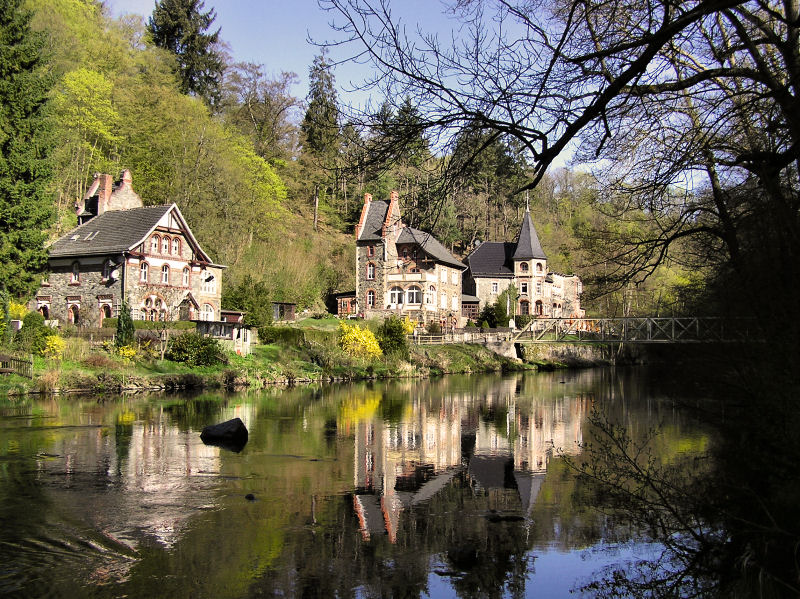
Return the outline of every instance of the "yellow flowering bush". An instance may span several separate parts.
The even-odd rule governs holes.
[[[132,360],[136,356],[137,350],[135,346],[129,345],[125,345],[117,348],[116,351],[119,356],[126,360]]]
[[[417,325],[417,322],[410,319],[407,314],[402,321],[403,327],[403,332],[407,335],[412,335]]]
[[[56,360],[60,360],[62,358],[66,345],[64,339],[57,335],[50,335],[46,337],[44,346],[41,351],[41,353],[44,357]]]
[[[360,357],[375,358],[382,356],[383,353],[375,336],[370,330],[362,328],[356,325],[351,325],[342,320],[339,327],[339,345],[343,351],[352,356]]]
[[[23,320],[28,311],[27,307],[23,304],[12,301],[10,301],[8,305],[8,309],[9,317],[13,320]]]

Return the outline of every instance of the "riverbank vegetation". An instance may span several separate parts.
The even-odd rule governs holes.
[[[261,388],[267,385],[305,383],[315,381],[342,381],[433,376],[452,373],[494,372],[537,368],[535,363],[524,364],[501,356],[480,345],[410,346],[403,329],[390,324],[391,334],[381,333],[384,323],[372,322],[346,326],[343,333],[339,319],[307,319],[296,326],[270,327],[262,329],[262,344],[255,346],[248,357],[222,351],[215,339],[201,337],[192,331],[174,331],[163,359],[158,342],[150,337],[140,337],[136,342],[118,347],[111,342],[98,343],[82,337],[62,337],[52,334],[48,338],[58,338],[63,345],[60,351],[49,351],[46,345],[34,353],[34,380],[13,375],[0,379],[0,394],[70,392],[104,393],[131,390],[197,388]],[[368,345],[354,344],[349,336],[372,337]]]

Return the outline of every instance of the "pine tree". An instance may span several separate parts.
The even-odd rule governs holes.
[[[23,9],[23,0],[1,0],[0,5],[0,280],[11,295],[21,298],[33,292],[39,284],[39,275],[46,267],[45,231],[53,219],[52,201],[47,192],[50,174],[49,154],[51,147],[47,139],[45,110],[50,79],[45,72],[43,55],[44,37],[30,30],[31,13]]]
[[[123,347],[132,344],[135,339],[135,329],[131,314],[130,308],[127,302],[122,302],[118,316],[115,343],[116,347]]]
[[[212,107],[219,101],[221,80],[224,69],[223,57],[214,49],[219,39],[219,29],[213,33],[205,33],[217,17],[213,9],[203,13],[204,4],[203,0],[161,0],[156,2],[155,8],[147,24],[147,29],[151,34],[156,45],[173,53],[177,59],[177,71],[182,92],[199,96]]]
[[[335,80],[324,52],[315,58],[309,70],[309,81],[308,108],[301,125],[301,129],[304,135],[304,150],[313,154],[328,167],[337,154],[340,139],[339,124],[339,112],[337,95],[335,89]]]

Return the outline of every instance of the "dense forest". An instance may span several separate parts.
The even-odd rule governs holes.
[[[32,216],[11,215],[4,231],[9,246],[21,247],[12,229],[27,237],[28,257],[23,260],[10,249],[4,273],[10,293],[22,299],[34,291],[44,266],[43,243],[76,225],[73,206],[84,195],[95,171],[118,175],[125,168],[132,170],[134,186],[147,205],[176,202],[207,251],[219,262],[227,265],[224,302],[254,311],[254,297],[296,302],[300,308],[321,311],[332,293],[353,289],[352,232],[366,191],[380,198],[398,189],[405,221],[432,232],[462,258],[482,240],[514,240],[527,202],[554,271],[579,273],[587,281],[585,304],[591,312],[615,315],[638,313],[669,314],[685,310],[694,290],[702,286],[703,270],[680,265],[680,250],[648,277],[620,283],[607,276],[611,271],[597,232],[616,228],[632,234],[647,224],[634,213],[622,220],[601,209],[599,180],[591,173],[563,168],[550,171],[529,194],[518,191],[532,176],[527,152],[513,141],[476,128],[460,135],[450,147],[444,148],[419,128],[420,114],[411,99],[383,104],[366,123],[346,114],[337,95],[333,68],[323,50],[309,67],[309,97],[299,99],[291,93],[300,76],[280,71],[280,64],[234,63],[225,49],[224,32],[214,28],[215,9],[197,0],[162,0],[150,16],[113,19],[102,2],[91,0],[24,0],[5,3],[14,16],[3,22],[4,30],[16,30],[36,60],[27,64],[28,90],[34,80],[40,101],[19,124],[30,133],[30,145],[36,149],[27,175],[36,191],[19,200]],[[9,91],[8,106],[20,100]]]

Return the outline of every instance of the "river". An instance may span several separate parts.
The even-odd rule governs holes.
[[[632,439],[654,432],[656,459],[667,461],[682,453],[705,451],[708,436],[645,369],[599,369],[569,372],[480,375],[269,390],[231,394],[211,393],[188,397],[160,394],[130,396],[0,399],[0,596],[193,598],[294,597],[572,597],[593,594],[581,588],[633,560],[658,554],[659,546],[646,541],[621,518],[594,508],[591,495],[573,473],[592,434],[591,414],[598,409],[628,429]],[[249,443],[239,452],[204,445],[199,435],[204,425],[240,417],[249,429]]]

